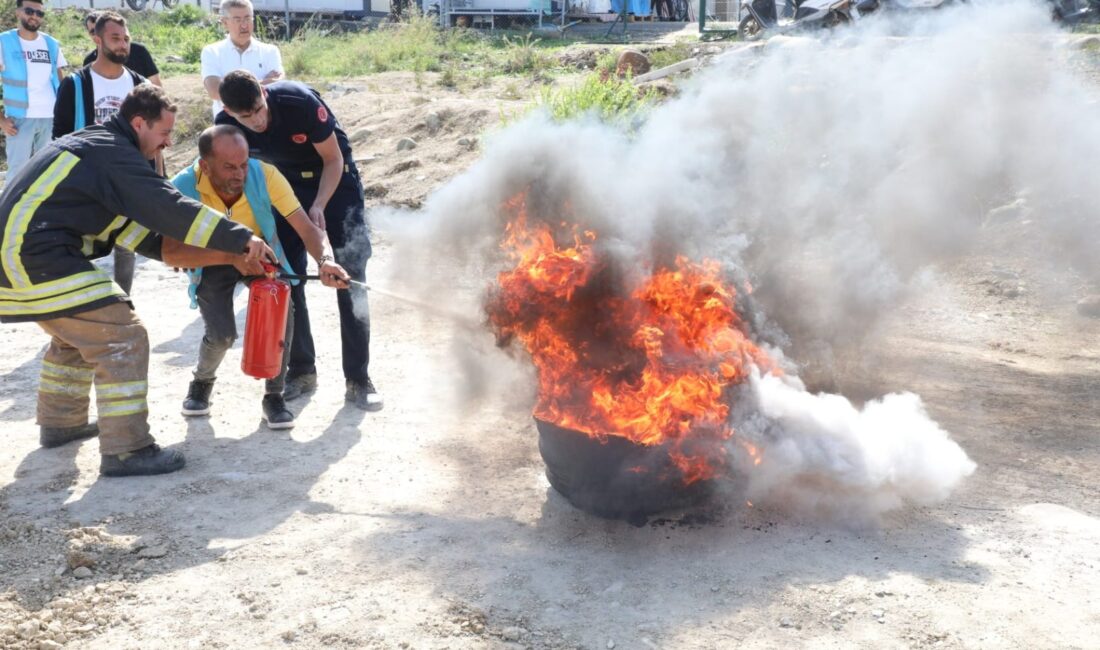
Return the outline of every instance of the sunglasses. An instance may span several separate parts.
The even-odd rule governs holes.
[[[38,10],[24,7],[22,9],[24,13],[28,16],[36,16],[42,18],[46,16],[46,12],[42,10]]]

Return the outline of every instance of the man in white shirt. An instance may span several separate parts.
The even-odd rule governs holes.
[[[52,133],[55,139],[94,124],[104,124],[118,112],[123,101],[134,87],[146,82],[145,78],[124,66],[131,52],[131,40],[125,18],[114,11],[99,12],[94,29],[97,55],[93,62],[64,79],[60,85],[53,110]],[[114,249],[114,277],[116,282],[128,295],[131,291],[136,260],[134,252],[120,246]],[[162,160],[158,153],[158,172],[162,173]]]
[[[61,68],[68,66],[57,40],[39,30],[46,14],[42,3],[37,0],[16,0],[16,10],[19,27],[0,34],[0,79],[2,77],[4,113],[0,118],[0,128],[6,136],[6,149],[9,179],[39,150],[51,140],[53,108],[61,78]]]
[[[130,48],[128,57],[123,63],[132,71],[142,76],[152,84],[163,87],[160,77],[160,72],[152,56],[143,44],[136,42],[130,42]],[[83,62],[84,66],[92,65],[99,53],[99,43],[95,27],[100,14],[93,11],[86,15],[84,21],[85,28],[96,47],[86,55]]]
[[[279,49],[274,45],[261,42],[253,37],[254,25],[253,7],[250,0],[222,0],[220,7],[221,21],[227,32],[227,38],[204,47],[201,56],[201,73],[206,91],[213,100],[213,113],[216,117],[222,109],[218,88],[221,80],[226,74],[235,70],[248,70],[265,85],[280,79],[285,75]]]
[[[53,135],[55,139],[94,124],[104,124],[118,111],[122,102],[133,88],[149,80],[125,65],[131,53],[131,39],[126,20],[122,15],[112,11],[99,12],[93,30],[97,49],[91,63],[65,78],[60,84],[53,110]]]

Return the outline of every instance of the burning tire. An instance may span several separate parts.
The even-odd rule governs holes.
[[[667,445],[644,446],[618,436],[608,436],[602,440],[535,418],[539,435],[539,449],[546,466],[546,475],[552,487],[577,508],[605,518],[624,519],[635,522],[657,512],[684,508],[699,504],[712,493],[712,482],[704,480],[685,485],[683,473],[670,459]]]
[[[775,367],[767,352],[756,345],[737,310],[738,291],[717,260],[692,261],[680,254],[651,268],[635,268],[635,260],[613,253],[618,247],[599,244],[597,233],[562,221],[528,220],[526,194],[519,194],[503,207],[515,215],[506,228],[502,246],[516,266],[497,274],[497,285],[486,298],[485,310],[500,347],[523,346],[538,371],[538,391],[533,410],[540,436],[539,445],[550,484],[576,507],[608,518],[626,518],[634,524],[654,513],[698,504],[721,482],[724,489],[733,479],[727,462],[733,430],[729,418],[734,396],[730,390],[748,380],[754,368],[767,373]]]

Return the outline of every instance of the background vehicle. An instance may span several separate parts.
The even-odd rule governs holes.
[[[966,1],[964,0],[884,0],[884,5],[896,10],[920,10],[937,9]]]
[[[775,0],[743,0],[741,4],[741,17],[738,28],[738,33],[743,39],[752,40],[758,38],[767,30],[783,30],[813,26],[830,27],[850,22],[852,18],[850,0],[795,0],[792,7],[793,13],[792,19],[780,21]]]
[[[1100,21],[1100,0],[1050,0],[1053,20],[1070,25],[1081,23]]]

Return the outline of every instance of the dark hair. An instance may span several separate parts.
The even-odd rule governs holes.
[[[247,140],[244,134],[238,127],[232,125],[224,124],[210,127],[204,130],[200,135],[198,141],[198,149],[200,158],[205,159],[209,159],[213,152],[213,147],[216,140],[222,137],[240,137],[247,144]]]
[[[16,8],[20,8],[22,7],[25,0],[16,0]],[[44,5],[45,4],[45,0],[26,0],[32,2],[33,2]]]
[[[94,29],[94,25],[99,15],[97,11],[92,11],[87,14],[84,19],[84,24],[92,23]]]
[[[119,114],[124,121],[129,122],[134,116],[140,116],[149,124],[154,123],[160,119],[162,112],[166,110],[173,113],[177,113],[177,106],[173,104],[164,90],[150,83],[146,82],[137,86],[130,91],[121,104]]]
[[[108,23],[116,23],[125,28],[127,23],[125,18],[116,12],[112,11],[104,11],[97,14],[95,26],[95,34],[101,37]]]
[[[227,74],[219,84],[219,94],[224,107],[234,112],[242,112],[251,111],[259,102],[262,96],[261,85],[255,76],[250,72],[243,70],[236,70]]]

